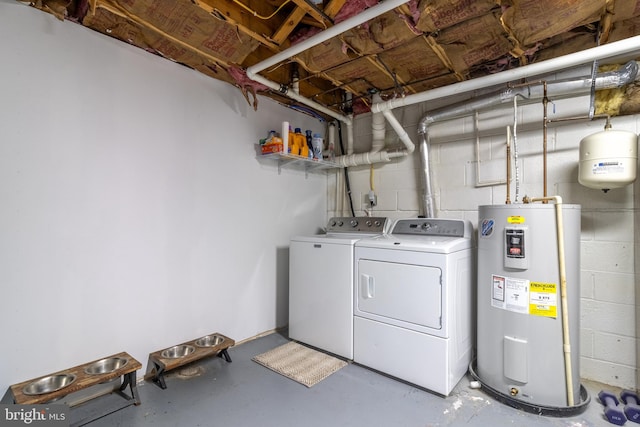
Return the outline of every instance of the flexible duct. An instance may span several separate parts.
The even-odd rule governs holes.
[[[513,89],[508,89],[481,97],[435,110],[425,115],[418,124],[418,134],[420,138],[421,182],[423,192],[421,196],[423,214],[427,217],[434,217],[433,196],[433,191],[431,183],[431,171],[429,163],[429,151],[428,126],[438,121],[442,121],[464,116],[478,110],[508,102],[512,102],[519,96],[526,98],[530,101],[540,99],[544,96],[544,85],[540,83],[535,85]],[[598,74],[595,81],[596,90],[619,88],[633,82],[638,76],[638,64],[634,61],[630,61],[618,70]],[[556,97],[589,93],[592,83],[591,76],[579,79],[555,81],[547,84],[547,92]],[[380,107],[371,109],[379,112]],[[518,197],[516,192],[516,202]]]
[[[544,95],[543,83],[522,87],[510,88],[480,97],[431,111],[421,118],[429,124],[439,121],[447,120],[468,115],[476,111],[504,103],[511,102],[515,96],[519,96],[530,101],[536,101],[542,99]],[[638,75],[638,62],[630,61],[618,70],[597,74],[595,84],[596,90],[613,89],[624,86],[634,81]],[[571,95],[589,94],[593,80],[591,76],[578,79],[562,80],[547,83],[547,93],[549,97],[556,98]]]

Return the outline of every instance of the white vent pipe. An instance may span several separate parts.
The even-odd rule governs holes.
[[[379,112],[377,113],[372,113],[372,141],[371,148],[370,152],[376,152],[380,151],[384,148],[385,142],[385,135],[386,131],[385,120],[383,113]],[[379,93],[374,93],[372,96],[372,102],[377,103],[382,102],[382,98],[380,97]]]
[[[584,50],[579,52],[482,77],[383,102],[372,104],[372,113],[382,112],[407,148],[407,153],[389,153],[390,156],[403,155],[413,152],[415,146],[391,111],[396,108],[434,100],[502,84],[516,80],[565,69],[602,59],[639,52],[640,36],[630,38]],[[349,148],[353,140],[352,125],[352,118],[337,113],[316,102],[297,94],[289,93],[286,85],[281,85],[260,76],[259,72],[323,42],[339,34],[387,12],[405,3],[403,0],[387,0],[352,17],[247,69],[248,77],[305,105],[347,124]],[[428,149],[422,150],[424,159],[428,162]],[[424,145],[427,141],[425,135],[421,133]],[[430,179],[425,177],[425,181]]]
[[[630,38],[559,57],[509,70],[490,75],[445,86],[423,92],[389,100],[381,103],[372,105],[372,112],[382,112],[409,105],[430,101],[476,90],[499,85],[520,79],[557,71],[592,62],[597,59],[601,59],[624,55],[640,51],[640,36],[635,36]]]
[[[247,76],[253,80],[255,74],[292,57],[336,36],[383,14],[406,3],[409,0],[384,0],[378,4],[365,10],[354,16],[331,27],[276,54],[252,66],[247,68]]]
[[[292,99],[338,120],[346,124],[347,130],[347,154],[335,159],[336,163],[346,166],[354,166],[382,162],[388,162],[391,158],[405,156],[413,151],[415,147],[398,121],[391,114],[392,125],[407,148],[408,153],[403,151],[397,152],[387,152],[381,151],[384,146],[384,134],[381,141],[377,139],[372,149],[377,154],[367,153],[357,155],[353,153],[353,121],[352,117],[340,114],[310,99],[300,95],[294,91],[289,91],[287,86],[272,81],[258,74],[260,72],[317,45],[406,3],[409,0],[385,0],[380,3],[305,40],[246,69],[246,73],[249,78],[285,95]]]
[[[256,64],[247,68],[246,73],[248,78],[263,84],[273,90],[278,91],[299,102],[346,123],[351,122],[351,118],[337,113],[310,99],[301,96],[295,93],[290,93],[286,85],[282,85],[262,77],[258,73],[281,62],[286,60],[329,39],[358,26],[407,2],[407,0],[385,0],[377,5],[365,10],[358,14],[327,29]]]

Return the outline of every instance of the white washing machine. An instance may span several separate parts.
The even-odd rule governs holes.
[[[355,246],[356,280],[354,304],[354,361],[358,363],[440,394],[447,396],[466,372],[472,356],[473,332],[472,324],[474,261],[473,227],[469,221],[441,219],[402,219],[395,222],[391,234],[358,241]]]
[[[330,220],[325,234],[310,236],[299,236],[292,238],[290,243],[289,270],[289,338],[296,340],[348,359],[353,359],[353,311],[354,245],[359,239],[380,235],[386,231],[387,219],[382,217],[337,217]]]

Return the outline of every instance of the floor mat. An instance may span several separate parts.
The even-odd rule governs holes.
[[[293,341],[251,358],[252,360],[284,376],[300,383],[308,387],[311,387],[348,364],[346,362],[323,353],[304,346]]]

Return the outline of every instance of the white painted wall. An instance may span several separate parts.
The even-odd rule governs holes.
[[[315,131],[324,131],[324,124],[261,97],[258,113],[248,106],[238,89],[151,54],[11,0],[0,0],[0,51],[3,55],[0,82],[0,320],[3,327],[0,388],[126,350],[146,367],[148,353],[217,331],[238,341],[284,325],[288,322],[288,246],[291,235],[313,233],[326,223],[326,177],[285,169],[280,176],[274,164],[256,161],[255,143],[284,120]]]
[[[638,257],[638,227],[640,212],[637,184],[605,193],[581,186],[577,181],[579,141],[587,135],[603,130],[604,120],[551,124],[548,133],[548,195],[561,195],[564,202],[582,205],[581,264],[581,366],[581,376],[607,384],[635,389],[638,363],[637,347],[639,330],[636,313],[640,294],[635,290],[640,281]],[[506,175],[505,126],[513,123],[513,104],[502,107],[480,112],[480,165],[476,157],[473,117],[439,123],[430,127],[433,180],[438,216],[470,220],[477,227],[477,206],[505,203],[506,185],[476,186],[476,170],[479,166],[482,181],[504,179]],[[419,160],[417,154],[400,161],[374,167],[374,184],[379,204],[369,212],[393,218],[415,217],[419,212]],[[542,196],[542,104],[538,103],[523,107],[519,113],[519,168],[521,176],[520,201],[524,195]],[[365,214],[368,208],[366,196],[370,187],[370,167],[350,168],[350,178],[356,214]],[[589,98],[584,96],[566,100],[555,100],[549,107],[549,118],[588,114]],[[394,111],[413,141],[418,142],[417,125],[432,105],[415,105]],[[371,140],[371,115],[356,117],[355,128],[356,152],[368,151]],[[329,215],[340,214],[340,197],[336,195],[335,186],[343,179],[332,173],[329,178]],[[640,115],[612,118],[613,129],[640,131]],[[559,78],[589,75],[589,68],[564,72]],[[394,132],[388,127],[386,145],[400,145]],[[342,214],[348,214],[348,204],[343,203]],[[513,202],[515,189],[512,182],[511,197]]]

